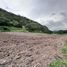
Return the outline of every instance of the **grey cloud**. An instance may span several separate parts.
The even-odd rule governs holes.
[[[61,12],[60,15],[63,16],[63,20],[58,21],[48,20],[48,24],[47,22],[46,26],[49,27],[50,30],[65,30],[63,29],[67,30],[67,14],[63,12]],[[51,16],[56,15],[54,12]]]
[[[50,30],[60,30],[61,29],[62,30],[63,29],[65,25],[64,26],[63,22],[57,22],[57,23],[53,21],[49,21],[48,25],[47,23],[47,28],[48,26]]]
[[[33,17],[36,18],[37,17],[38,18],[44,15],[45,15],[55,12],[67,11],[67,0],[35,0],[37,1],[34,0],[32,7],[33,5],[34,7],[32,10],[30,14],[31,14],[32,17],[33,15],[32,19]],[[34,5],[35,5],[36,6],[34,6]]]

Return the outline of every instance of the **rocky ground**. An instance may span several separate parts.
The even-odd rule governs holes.
[[[54,60],[58,58],[62,59],[63,57],[62,53],[59,51],[64,45],[64,42],[67,41],[67,35],[56,35],[42,34],[40,34],[36,33],[38,34],[33,33],[35,34],[31,33],[15,33],[17,32],[13,33],[9,32],[7,34],[7,32],[5,33],[0,33],[0,67],[49,67],[49,64]]]

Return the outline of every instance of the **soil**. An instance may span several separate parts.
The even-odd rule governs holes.
[[[49,67],[49,64],[54,60],[58,58],[61,59],[63,58],[62,52],[61,54],[60,50],[64,45],[64,44],[67,40],[67,35],[57,35],[53,34],[55,35],[51,34],[53,35],[47,34],[32,33],[26,33],[12,32],[3,32],[1,33],[0,34],[0,67]]]

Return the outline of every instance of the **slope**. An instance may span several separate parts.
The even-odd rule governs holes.
[[[47,33],[51,33],[51,32],[47,27],[40,24],[34,21],[22,16],[13,14],[13,13],[7,11],[1,8],[0,9],[0,31],[4,31],[2,32],[7,31],[12,31],[14,28],[14,31],[18,30],[22,30],[20,31],[24,30],[30,32],[38,32]]]

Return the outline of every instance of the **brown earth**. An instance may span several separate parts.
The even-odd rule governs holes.
[[[62,59],[63,57],[62,53],[59,51],[64,45],[65,41],[67,41],[67,35],[53,35],[45,34],[41,34],[35,33],[37,34],[33,33],[35,34],[31,33],[11,33],[8,32],[4,33],[0,33],[0,67],[49,67],[49,64],[54,60],[58,58]]]

